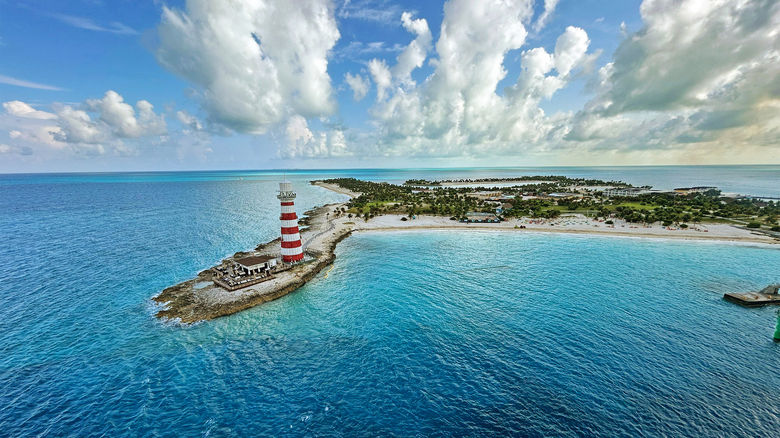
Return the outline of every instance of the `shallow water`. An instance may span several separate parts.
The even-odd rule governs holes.
[[[724,292],[756,289],[779,279],[780,250],[763,246],[568,235],[495,232],[417,232],[356,234],[339,244],[335,267],[290,296],[229,317],[186,327],[156,321],[149,298],[164,287],[187,278],[229,254],[275,237],[278,214],[274,192],[277,175],[260,173],[235,177],[182,174],[143,176],[69,176],[52,182],[28,175],[23,183],[0,183],[0,297],[0,429],[3,435],[136,435],[140,436],[247,435],[469,435],[492,434],[578,436],[773,436],[780,427],[780,376],[772,372],[780,362],[780,345],[772,342],[774,308],[744,309],[721,300]],[[299,192],[299,211],[344,197],[304,183],[309,174],[289,174]]]

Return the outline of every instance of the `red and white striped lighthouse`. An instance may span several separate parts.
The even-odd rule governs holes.
[[[281,202],[281,249],[282,261],[286,263],[291,263],[299,261],[304,258],[298,224],[298,219],[294,207],[294,201],[296,194],[292,189],[292,183],[286,182],[280,182],[280,189],[277,197]]]

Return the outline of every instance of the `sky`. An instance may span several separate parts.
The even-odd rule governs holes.
[[[355,0],[181,0],[77,0],[67,1],[0,0],[0,173],[33,172],[234,169],[703,164],[780,164],[780,2],[773,0],[465,0],[429,1]]]

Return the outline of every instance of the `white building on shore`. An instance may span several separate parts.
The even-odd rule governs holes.
[[[629,187],[614,187],[603,190],[604,195],[608,197],[636,197],[642,194],[649,193],[651,192],[645,188]]]

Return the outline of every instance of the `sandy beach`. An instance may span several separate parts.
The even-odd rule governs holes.
[[[644,226],[626,223],[620,220],[614,220],[614,225],[608,225],[601,221],[594,220],[581,215],[563,216],[553,220],[523,218],[519,219],[512,219],[499,223],[463,223],[437,216],[419,216],[415,219],[401,220],[401,215],[384,215],[368,220],[356,219],[355,231],[429,229],[486,230],[498,230],[518,232],[534,232],[584,234],[646,238],[665,238],[691,240],[710,240],[772,244],[779,244],[780,240],[726,224],[714,224],[698,225],[685,229],[674,227],[664,227],[659,224]]]
[[[335,184],[332,184],[319,181],[315,181],[311,184],[322,187],[329,190],[349,196],[352,198],[359,196],[360,194],[341,187]]]

